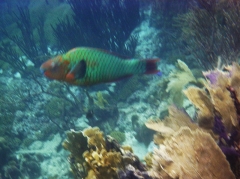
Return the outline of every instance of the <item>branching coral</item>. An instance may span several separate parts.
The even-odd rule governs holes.
[[[124,175],[125,166],[130,165],[140,172],[145,170],[144,164],[143,166],[137,157],[133,155],[131,147],[122,147],[118,145],[116,141],[109,137],[104,137],[103,133],[98,127],[86,129],[82,132],[71,131],[67,133],[68,139],[64,141],[63,145],[65,149],[71,152],[69,159],[71,165],[71,169],[75,177],[75,178],[96,179],[107,179],[105,178],[114,179],[119,178],[119,174]],[[128,170],[126,167],[126,171]]]
[[[88,147],[91,148],[96,148],[100,150],[104,148],[105,148],[105,141],[103,132],[102,131],[101,132],[99,128],[95,127],[96,128],[89,128],[84,130],[83,132],[84,136],[86,136],[88,139]]]
[[[152,0],[150,1],[146,1],[147,3],[152,2],[150,18],[150,26],[156,27],[158,29],[162,29],[159,33],[158,38],[159,44],[161,44],[161,48],[159,48],[159,54],[163,57],[167,56],[173,58],[173,56],[178,56],[179,59],[179,53],[176,49],[180,47],[177,39],[179,38],[181,32],[180,28],[176,26],[175,18],[181,14],[185,13],[187,10],[189,6],[191,1],[187,0],[180,0],[182,1],[174,0]]]
[[[92,169],[94,172],[94,174],[88,174],[88,177],[89,179],[93,177],[100,179],[109,178],[113,178],[111,179],[117,178],[117,174],[116,172],[119,167],[120,169],[123,163],[122,164],[122,159],[121,154],[122,153],[113,151],[114,152],[107,152],[106,149],[100,149],[102,150],[92,151],[87,151],[83,153],[83,155],[89,167],[91,168],[90,171],[90,173]]]
[[[151,170],[149,172],[152,177],[157,179],[162,178],[174,179],[177,178],[196,178],[223,179],[227,178],[230,179],[234,179],[235,177],[230,168],[229,164],[220,149],[210,135],[202,131],[198,130],[193,131],[189,128],[185,127],[181,127],[170,139],[164,141],[164,144],[159,146],[159,149],[155,149],[152,158],[152,162],[153,162]]]
[[[186,50],[193,55],[195,60],[203,67],[208,68],[213,68],[217,63],[219,55],[224,61],[226,63],[236,60],[239,55],[240,44],[239,41],[239,30],[240,28],[239,23],[239,19],[240,5],[237,1],[233,0],[220,0],[222,1],[214,0],[211,1],[207,0],[197,0],[193,3],[193,8],[185,14],[178,18],[179,24],[182,28],[182,40],[186,46],[185,50]]]

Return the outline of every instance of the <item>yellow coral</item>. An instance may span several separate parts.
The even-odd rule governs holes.
[[[118,169],[124,166],[123,165],[122,157],[121,153],[110,149],[107,152],[106,145],[106,144],[103,133],[98,127],[93,127],[95,128],[89,128],[84,130],[83,133],[88,139],[88,145],[90,150],[84,151],[83,156],[86,162],[89,169],[92,169],[88,172],[94,171],[94,177],[98,179],[103,179],[107,178],[112,179],[117,178],[117,169]],[[88,176],[92,176],[93,174],[88,174]]]
[[[112,144],[107,137],[105,141],[103,133],[98,127],[88,128],[83,131],[84,132],[79,132],[71,131],[67,133],[68,139],[63,142],[63,147],[71,152],[69,159],[70,165],[71,165],[71,169],[76,179],[80,178],[89,179],[113,179],[117,178],[117,174],[118,170],[123,169],[125,165],[129,164],[130,162],[133,163],[134,158],[130,158],[122,155],[125,153],[131,153],[132,149],[129,147],[124,148],[120,148],[120,146]],[[107,148],[106,140],[109,145]]]
[[[189,127],[182,127],[170,138],[164,141],[164,145],[160,145],[160,148],[155,150],[152,157],[152,167],[149,173],[153,178],[183,179],[188,178],[194,178],[198,179],[202,178],[207,179],[234,179],[235,177],[230,168],[229,164],[221,150],[217,145],[213,139],[209,134],[199,130],[192,131]]]
[[[105,148],[105,141],[103,132],[101,131],[100,130],[98,127],[93,127],[95,128],[88,128],[83,131],[83,135],[87,137],[88,139],[88,144],[89,148],[95,148],[95,147],[100,150],[103,148]]]
[[[120,153],[121,152],[117,152],[113,151],[107,152],[106,149],[100,149],[102,150],[98,150],[94,151],[94,150],[84,152],[83,155],[86,161],[89,166],[94,172],[97,179],[103,179],[107,178],[112,179],[117,178],[117,172],[116,174],[117,169],[122,167],[122,157]]]

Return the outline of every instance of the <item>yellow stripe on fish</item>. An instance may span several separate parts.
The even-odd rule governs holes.
[[[71,84],[83,86],[88,86],[106,82],[111,82],[138,74],[149,74],[158,73],[159,71],[157,68],[157,63],[160,59],[145,59],[141,60],[135,59],[125,59],[113,54],[113,53],[98,49],[93,48],[79,47],[71,50],[64,54],[55,57],[45,62],[41,65],[40,69],[44,74],[48,78],[67,82]]]

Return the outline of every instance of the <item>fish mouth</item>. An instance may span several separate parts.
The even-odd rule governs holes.
[[[40,70],[40,71],[43,75],[45,73],[46,69],[44,69],[41,65]]]

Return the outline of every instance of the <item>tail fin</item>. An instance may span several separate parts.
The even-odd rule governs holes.
[[[146,61],[146,69],[145,74],[154,74],[159,72],[160,70],[157,69],[157,62],[161,60],[157,58],[155,59],[145,59]]]

